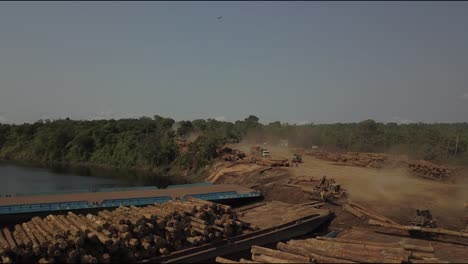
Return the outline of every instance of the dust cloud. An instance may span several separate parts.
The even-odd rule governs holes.
[[[468,199],[468,180],[454,184],[452,183],[440,182],[419,178],[410,174],[406,169],[401,168],[399,169],[385,169],[377,170],[372,177],[366,177],[361,180],[357,180],[344,186],[348,191],[349,199],[377,206],[377,210],[388,215],[393,215],[399,219],[406,221],[413,215],[416,209],[430,209],[435,217],[444,218],[442,225],[458,228],[463,228],[464,204]]]

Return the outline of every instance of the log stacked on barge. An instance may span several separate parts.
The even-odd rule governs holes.
[[[21,262],[32,263],[30,262],[49,263],[59,262],[74,263],[78,262],[87,263],[132,262],[160,255],[166,255],[173,251],[219,240],[229,237],[256,230],[257,228],[241,221],[237,217],[236,213],[231,207],[190,197],[186,197],[184,201],[179,200],[145,207],[120,207],[112,211],[106,210],[101,211],[96,214],[78,215],[72,212],[65,215],[49,215],[44,218],[34,217],[31,221],[15,225],[13,229],[4,228],[0,233],[0,247],[1,263]]]
[[[380,243],[346,239],[322,237],[317,237],[312,239],[296,240],[291,240],[286,243],[280,242],[276,245],[276,250],[257,246],[251,246],[252,260],[241,259],[238,261],[231,260],[220,257],[216,258],[216,262],[221,263],[447,263],[449,262],[439,260],[435,255],[434,250],[431,246],[423,246],[411,245],[403,243]]]

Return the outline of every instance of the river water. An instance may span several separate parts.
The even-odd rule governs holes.
[[[155,175],[149,172],[144,172],[132,170],[118,169],[111,169],[83,167],[72,167],[58,166],[46,167],[28,164],[17,164],[0,162],[0,195],[22,193],[52,192],[62,190],[85,189],[95,188],[126,187],[153,185],[163,188],[170,184],[179,184],[187,182],[178,182],[168,177]]]

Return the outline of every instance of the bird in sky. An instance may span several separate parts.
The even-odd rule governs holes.
[[[224,17],[222,16],[218,16],[217,19],[220,20]]]

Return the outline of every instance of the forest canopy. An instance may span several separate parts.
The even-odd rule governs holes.
[[[46,162],[84,163],[122,167],[156,168],[160,167],[175,166],[196,170],[206,167],[216,156],[216,148],[224,143],[245,141],[254,144],[266,142],[275,145],[282,140],[288,140],[289,146],[308,148],[316,146],[322,149],[337,151],[386,152],[409,155],[414,158],[440,162],[468,163],[467,149],[468,145],[468,123],[438,124],[415,123],[411,124],[381,123],[370,120],[366,120],[359,123],[316,124],[298,125],[276,122],[262,124],[257,116],[251,116],[233,123],[208,119],[187,120],[176,122],[172,119],[159,116],[131,119],[82,121],[66,119],[38,121],[31,124],[0,124],[0,159]],[[177,142],[178,138],[191,138],[196,139],[190,144],[188,153],[181,154]]]

